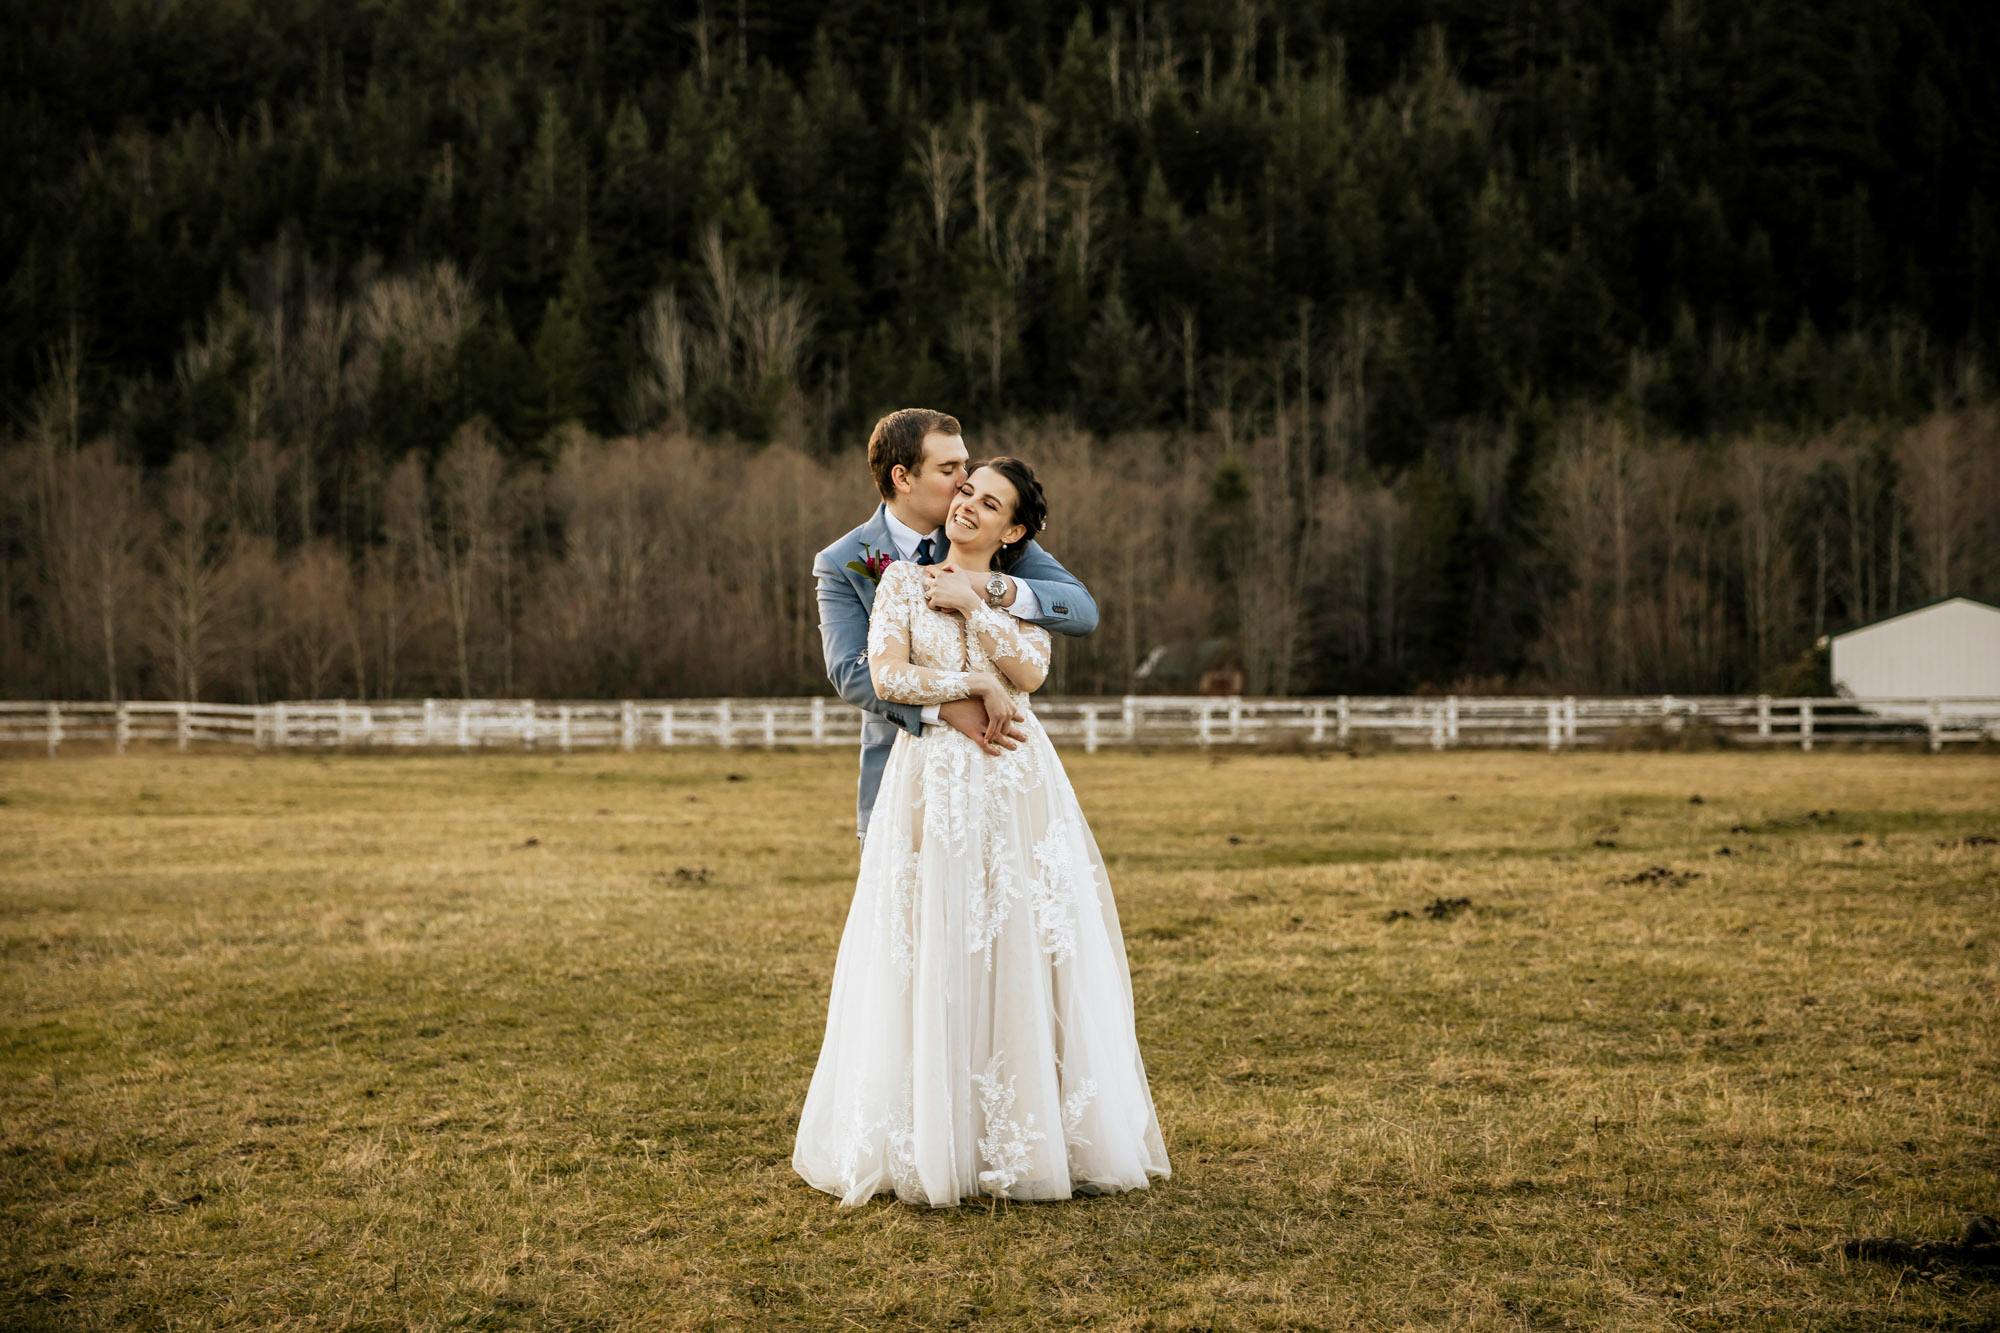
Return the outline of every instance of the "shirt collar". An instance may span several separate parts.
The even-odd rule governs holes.
[[[883,513],[890,540],[894,543],[899,558],[907,561],[914,559],[920,542],[927,537],[933,538],[933,550],[937,551],[941,544],[938,540],[942,533],[942,527],[926,532],[917,532],[901,522],[885,504]]]

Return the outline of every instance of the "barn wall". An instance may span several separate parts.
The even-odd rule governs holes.
[[[1837,690],[1858,698],[2000,697],[2000,610],[1961,597],[1833,637],[1831,644],[1831,673]]]

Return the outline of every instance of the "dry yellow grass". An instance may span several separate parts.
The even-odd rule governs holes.
[[[682,753],[628,756],[18,758],[0,762],[2,1325],[18,1328],[1154,1328],[1992,1329],[2000,1317],[1993,1271],[1853,1262],[1833,1248],[1843,1236],[1951,1237],[1964,1213],[2000,1211],[2000,848],[1960,840],[2000,832],[2000,766],[1984,755],[1069,755],[1071,771],[1108,857],[1133,963],[1140,1031],[1176,1175],[1152,1192],[1060,1204],[925,1212],[890,1203],[842,1214],[787,1166],[853,871],[849,753]],[[1700,877],[1618,882],[1657,865]],[[1462,896],[1471,907],[1434,920],[1425,905]]]

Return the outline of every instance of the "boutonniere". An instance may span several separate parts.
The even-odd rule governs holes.
[[[877,552],[872,547],[864,546],[863,559],[847,562],[846,567],[869,578],[871,582],[879,584],[883,571],[895,560],[895,556],[887,552]]]

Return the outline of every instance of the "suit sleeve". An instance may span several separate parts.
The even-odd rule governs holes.
[[[821,552],[814,564],[824,661],[828,679],[843,701],[895,723],[916,737],[922,734],[921,707],[882,700],[873,687],[867,656],[869,617],[857,591],[831,553]]]
[[[1087,636],[1096,629],[1099,617],[1096,605],[1088,589],[1037,543],[1032,542],[1011,573],[1018,582],[1032,589],[1040,606],[1041,615],[1031,622],[1052,631],[1075,637]]]

